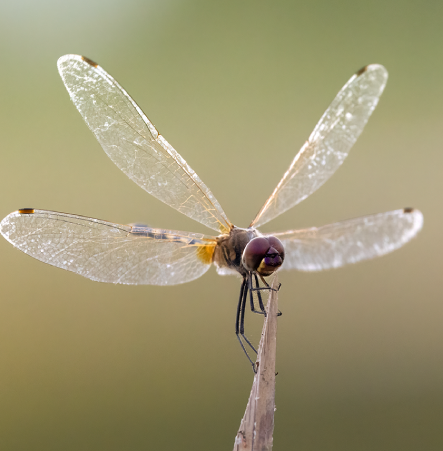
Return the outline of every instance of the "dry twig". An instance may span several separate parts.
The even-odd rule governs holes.
[[[278,292],[273,290],[270,293],[266,309],[267,313],[264,323],[256,361],[257,370],[244,416],[241,422],[240,427],[235,439],[234,447],[234,451],[269,451],[272,449],[273,439],[275,400],[275,372],[276,350],[276,339],[278,304]],[[271,284],[275,290],[278,286],[278,281],[276,276]]]

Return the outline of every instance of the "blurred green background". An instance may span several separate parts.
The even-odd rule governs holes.
[[[398,251],[383,258],[324,273],[282,273],[278,341],[275,450],[390,450],[443,450],[443,385],[442,216],[441,207],[443,152],[443,2],[420,0],[328,1],[292,2],[165,0],[79,0],[72,2],[49,0],[5,0],[0,3],[0,122],[0,218],[23,206],[75,213],[122,223],[145,222],[153,226],[210,233],[208,229],[169,208],[136,186],[107,158],[71,102],[55,67],[58,56],[78,52],[98,62],[127,89],[153,122],[208,185],[233,223],[247,227],[336,93],[356,70],[369,63],[385,64],[390,74],[388,86],[374,115],[347,160],[329,182],[307,200],[262,229],[270,231],[324,224],[361,215],[412,206],[422,210],[426,221],[419,237]],[[86,451],[231,449],[249,394],[253,374],[234,337],[234,323],[239,280],[218,276],[213,269],[196,282],[174,287],[102,285],[31,259],[0,239],[0,446],[2,450]],[[249,336],[258,342],[262,318],[247,316]]]

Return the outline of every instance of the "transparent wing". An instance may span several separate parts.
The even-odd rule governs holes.
[[[66,55],[57,60],[60,74],[73,102],[111,160],[128,176],[141,187],[160,200],[195,220],[217,231],[225,232],[231,225],[220,205],[211,192],[185,161],[162,136],[124,89],[106,72],[92,61],[77,55]]]
[[[282,269],[295,269],[303,271],[317,271],[325,269],[335,268],[386,254],[400,247],[409,241],[421,230],[423,222],[423,215],[419,210],[404,209],[357,218],[316,228],[296,230],[272,234],[281,240],[285,248],[285,258]]]
[[[79,274],[95,281],[128,284],[174,285],[196,279],[206,272],[211,265],[215,242],[211,237],[199,234],[122,225],[76,215],[40,210],[25,209],[14,212],[4,218],[0,224],[0,231],[7,240],[20,250],[41,261]]]
[[[388,75],[386,69],[380,65],[369,65],[357,72],[346,84],[337,95],[316,126],[308,140],[295,157],[286,173],[252,222],[250,226],[258,227],[266,223],[305,199],[327,181],[343,162],[352,146],[360,135],[371,114],[375,108],[386,84]]]

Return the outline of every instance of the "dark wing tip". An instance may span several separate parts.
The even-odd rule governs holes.
[[[414,212],[414,208],[412,208],[408,207],[403,209],[404,213],[410,213]]]
[[[82,60],[94,67],[98,67],[98,64],[93,61],[90,59],[84,56],[81,56]]]
[[[366,72],[369,66],[370,65],[368,65],[363,67],[358,71],[357,70],[356,75],[359,76],[363,74],[365,72]]]
[[[388,79],[387,78],[387,70],[382,65],[378,64],[370,64],[363,67],[358,71],[356,72],[355,76],[358,77],[369,71],[377,71],[383,73],[384,73],[384,78]]]
[[[21,208],[23,209],[19,209],[18,212],[20,214],[34,214],[35,212],[36,211],[32,208]]]

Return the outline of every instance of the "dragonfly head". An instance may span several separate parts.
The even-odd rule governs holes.
[[[256,272],[263,276],[268,276],[275,272],[282,264],[284,260],[284,247],[280,240],[272,236],[265,237],[257,237],[248,242],[243,252],[242,259],[243,266],[249,271]]]

